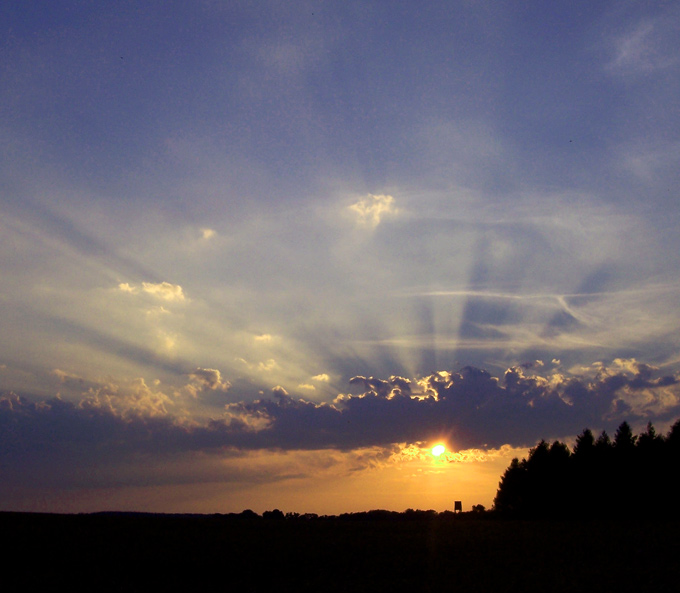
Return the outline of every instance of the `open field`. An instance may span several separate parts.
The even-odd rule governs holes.
[[[51,515],[0,513],[0,531],[10,551],[4,555],[4,591],[55,589],[99,591],[158,591],[182,589],[200,591],[487,591],[672,591],[680,580],[678,521],[513,521],[463,515],[404,517],[359,516],[281,520],[218,515],[200,516],[115,514],[83,515]]]

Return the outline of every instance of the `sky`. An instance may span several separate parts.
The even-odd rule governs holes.
[[[491,507],[502,471],[541,439],[571,440],[586,427],[611,434],[624,419],[639,433],[650,421],[662,433],[680,416],[680,167],[680,6],[677,2],[440,0],[114,2],[5,0],[0,12],[0,510],[75,512],[118,510],[207,513],[273,510],[327,514],[377,509],[452,509],[454,500]],[[448,448],[439,458],[429,452],[439,442]]]

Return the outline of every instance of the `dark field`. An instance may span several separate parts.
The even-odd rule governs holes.
[[[529,591],[622,591],[651,592],[677,591],[680,584],[679,521],[514,521],[473,514],[407,517],[359,516],[306,519],[268,519],[218,515],[204,516],[123,514],[59,515],[0,513],[0,532],[7,551],[3,552],[3,591],[57,590],[76,591],[155,591],[176,590],[199,591],[420,591],[424,592]]]

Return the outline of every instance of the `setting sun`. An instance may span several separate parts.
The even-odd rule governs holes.
[[[444,445],[440,444],[434,446],[431,451],[433,456],[438,457],[442,455],[445,451],[446,449]]]

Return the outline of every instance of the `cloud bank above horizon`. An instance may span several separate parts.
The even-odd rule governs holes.
[[[655,377],[659,370],[633,360],[618,359],[608,366],[601,363],[565,372],[555,360],[548,368],[540,361],[508,369],[500,379],[472,366],[454,372],[442,371],[416,379],[393,376],[387,379],[358,376],[349,381],[360,389],[358,394],[339,394],[333,401],[317,403],[289,394],[280,385],[259,400],[224,403],[222,413],[208,418],[187,415],[187,402],[220,393],[223,397],[230,387],[215,369],[195,369],[181,391],[166,395],[159,383],[149,387],[142,378],[125,385],[89,384],[81,378],[56,370],[54,374],[61,384],[81,390],[81,400],[75,403],[58,396],[37,403],[11,393],[0,398],[0,467],[11,489],[35,483],[76,480],[77,475],[86,475],[89,488],[105,485],[123,468],[145,459],[147,464],[163,463],[165,480],[178,480],[177,472],[187,458],[196,457],[195,465],[225,458],[242,457],[253,451],[292,452],[330,450],[341,452],[372,451],[370,455],[354,460],[354,471],[365,470],[397,454],[423,456],[435,442],[446,442],[449,462],[459,462],[473,456],[478,462],[508,446],[516,450],[526,449],[541,439],[572,437],[586,427],[612,431],[624,420],[641,427],[654,417],[664,429],[680,417],[680,374]],[[219,480],[230,482],[229,472],[224,470]]]

